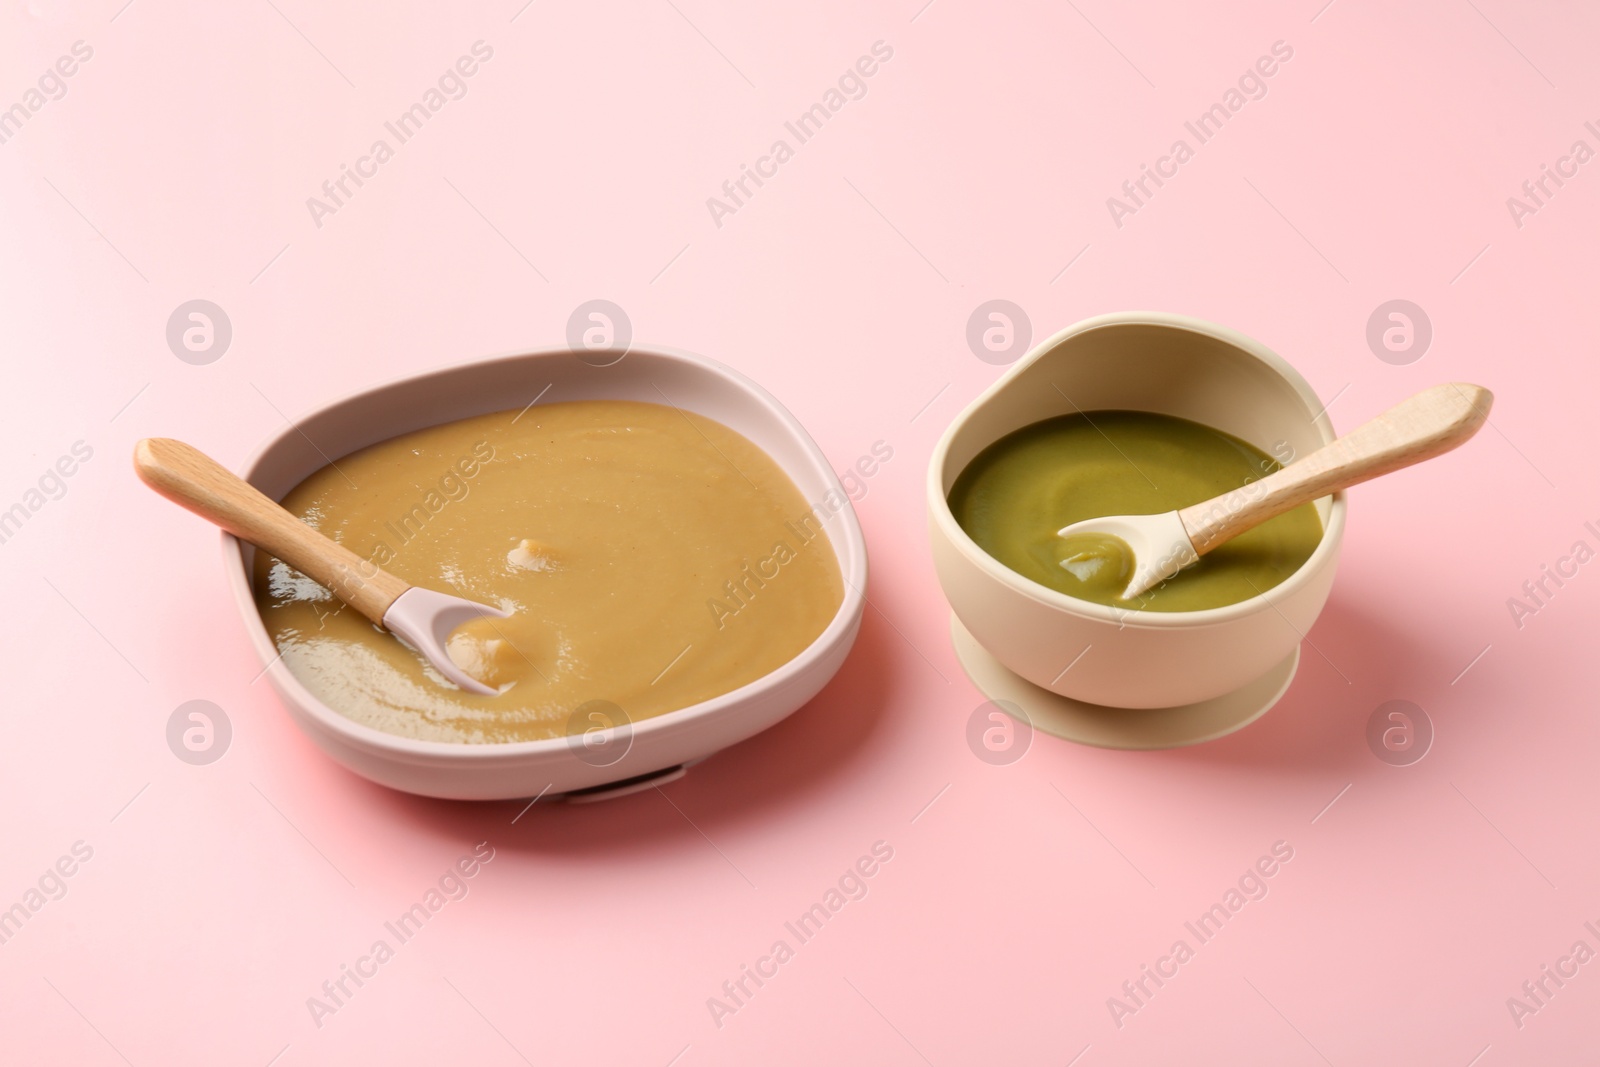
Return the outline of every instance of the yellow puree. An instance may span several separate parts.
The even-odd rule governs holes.
[[[412,433],[368,447],[314,473],[283,498],[287,509],[361,556],[409,582],[501,607],[512,617],[474,621],[456,631],[449,648],[458,665],[502,692],[485,698],[450,685],[421,657],[295,570],[261,552],[254,568],[258,608],[288,668],[321,700],[359,722],[400,736],[458,742],[507,742],[564,736],[573,710],[592,700],[608,701],[633,722],[696,703],[748,684],[794,658],[826,628],[843,600],[838,560],[811,509],[789,477],[754,443],[718,422],[668,406],[626,401],[580,401],[491,414]]]

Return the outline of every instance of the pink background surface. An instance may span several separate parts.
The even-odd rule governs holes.
[[[1600,564],[1588,564],[1519,629],[1506,603],[1600,519],[1594,472],[1593,270],[1600,163],[1589,163],[1519,228],[1505,202],[1600,119],[1593,54],[1600,14],[1575,4],[1302,2],[1207,5],[896,3],[720,6],[706,2],[425,4],[8,3],[0,25],[0,108],[12,105],[79,39],[94,53],[0,150],[0,303],[7,388],[0,508],[11,506],[79,439],[94,455],[0,549],[8,689],[0,764],[0,908],[16,903],[79,840],[94,854],[0,950],[0,1060],[66,1064],[557,1063],[1497,1064],[1590,1062],[1599,1033],[1600,963],[1590,962],[1519,1028],[1506,1002],[1600,923],[1596,631]],[[571,310],[598,296],[626,308],[638,339],[697,351],[750,373],[790,406],[841,470],[881,439],[895,451],[857,506],[872,554],[871,610],[845,669],[808,708],[662,790],[592,807],[448,804],[395,794],[347,774],[301,737],[259,675],[224,587],[216,534],[136,483],[126,457],[140,436],[181,436],[234,465],[293,414],[380,379],[510,349],[561,343]],[[1101,311],[1144,307],[1197,315],[1256,336],[1303,370],[1344,429],[1437,380],[1479,380],[1498,394],[1492,426],[1458,454],[1354,491],[1340,578],[1284,702],[1245,732],[1192,750],[1130,755],[1038,737],[1019,763],[990,767],[967,749],[966,723],[982,699],[955,663],[923,533],[923,465],[944,424],[1001,371],[967,349],[966,318],[992,297],[1026,308],[1036,338]],[[1280,39],[1294,58],[1138,212],[1115,226],[1105,201]],[[478,39],[495,51],[466,87],[319,229],[305,204]],[[715,226],[705,203],[881,39],[894,58],[742,208]],[[481,840],[495,859],[319,1029],[305,1003]],[[706,1005],[879,840],[894,860],[720,1028]],[[1120,1029],[1107,1004],[1279,840],[1295,857]],[[176,359],[163,334],[174,307],[199,297],[225,308],[235,335],[223,358],[200,367]],[[1422,762],[1391,767],[1368,750],[1368,716],[1394,698],[1422,706],[1437,734]],[[1425,308],[1435,337],[1420,361],[1391,366],[1367,348],[1367,317],[1394,297]],[[166,720],[192,698],[221,705],[234,733],[221,761],[191,767],[167,749]]]

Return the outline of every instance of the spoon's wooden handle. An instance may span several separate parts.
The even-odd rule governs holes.
[[[302,522],[284,508],[192,446],[173,439],[155,438],[141,440],[134,449],[134,466],[140,478],[154,490],[241,539],[246,540],[300,570],[380,626],[389,606],[409,587],[407,583],[372,564]]]
[[[1240,533],[1290,509],[1355,484],[1444,453],[1467,441],[1486,422],[1493,398],[1487,389],[1468,383],[1447,383],[1426,389],[1333,442],[1242,489],[1179,510],[1178,515],[1200,556]]]

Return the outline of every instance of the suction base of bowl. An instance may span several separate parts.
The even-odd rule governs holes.
[[[620,781],[573,791],[563,794],[559,798],[570,804],[590,804],[625,796],[680,780],[686,773],[687,763],[674,766]]]
[[[1013,673],[987,652],[952,613],[951,630],[954,651],[968,677],[984,695],[1015,716],[1012,707],[1019,708],[1035,730],[1076,743],[1098,747],[1133,750],[1153,750],[1187,746],[1221,738],[1250,724],[1270,710],[1288,689],[1296,673],[1300,656],[1299,648],[1260,677],[1240,689],[1206,701],[1182,706],[1146,709],[1117,708],[1076,701],[1041,688]]]

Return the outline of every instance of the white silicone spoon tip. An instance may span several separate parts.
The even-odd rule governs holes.
[[[1200,558],[1178,514],[1175,510],[1151,515],[1115,515],[1080,521],[1061,528],[1057,534],[1064,537],[1083,534],[1101,534],[1118,538],[1130,548],[1134,562],[1134,569],[1127,586],[1121,595],[1121,599],[1134,599]]]
[[[475,618],[486,617],[507,618],[507,612],[472,601],[414,586],[401,594],[389,607],[382,618],[384,626],[413,646],[448,679],[464,690],[482,695],[497,695],[498,691],[473,678],[456,665],[449,655],[446,646],[449,636],[457,627]]]

